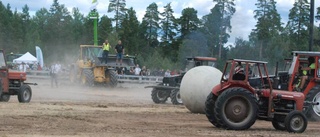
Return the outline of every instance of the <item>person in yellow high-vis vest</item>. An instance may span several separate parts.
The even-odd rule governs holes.
[[[105,44],[104,42],[102,47],[103,51],[103,60],[100,62],[103,63],[107,64],[108,60],[108,54],[111,47],[108,41],[109,40],[105,40]]]

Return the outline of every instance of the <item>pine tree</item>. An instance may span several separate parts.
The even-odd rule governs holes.
[[[309,32],[308,30],[309,22],[309,18],[310,14],[309,9],[310,8],[309,4],[307,0],[299,0],[294,3],[293,7],[290,11],[289,16],[289,20],[286,27],[288,29],[290,40],[291,45],[292,45],[290,49],[293,50],[306,50],[308,45]]]
[[[143,52],[141,46],[142,45],[143,45],[140,38],[139,37],[139,22],[136,15],[136,11],[131,7],[127,12],[123,21],[121,24],[121,30],[119,35],[122,40],[123,43],[126,47],[127,54],[136,55],[140,54],[140,52]]]
[[[264,52],[263,50],[264,48],[266,52],[267,50],[269,45],[271,44],[272,38],[279,36],[279,32],[281,32],[281,21],[280,23],[281,18],[279,14],[276,9],[276,2],[273,0],[258,0],[258,3],[254,4],[256,5],[258,9],[254,11],[255,15],[254,14],[254,18],[258,20],[258,21],[255,27],[257,27],[253,30],[255,34],[256,32],[258,42],[260,46],[259,47],[259,59],[261,59],[264,57],[262,53]]]
[[[142,21],[141,26],[142,33],[145,38],[147,41],[147,45],[153,47],[157,46],[159,42],[158,43],[157,37],[158,39],[158,32],[160,27],[159,26],[159,19],[160,21],[158,7],[156,3],[151,3],[147,8],[146,14],[144,16]]]
[[[197,11],[193,8],[187,8],[183,9],[181,14],[182,14],[178,21],[180,26],[180,30],[181,36],[182,39],[191,32],[192,32],[198,29],[199,28],[201,23],[200,20],[197,15]]]
[[[169,3],[165,6],[164,7],[164,12],[160,13],[160,14],[163,18],[160,23],[161,23],[161,27],[162,31],[161,42],[162,40],[163,45],[169,45],[173,40],[176,35],[177,29],[177,22],[174,16],[173,15],[173,11],[171,7],[171,3]]]
[[[125,8],[126,4],[126,1],[124,0],[110,0],[109,3],[110,1],[108,8],[108,12],[115,12],[115,15],[113,19],[116,23],[115,24],[116,26],[115,27],[117,32],[120,27],[121,26],[119,26],[122,20],[124,19],[125,13],[127,9]]]

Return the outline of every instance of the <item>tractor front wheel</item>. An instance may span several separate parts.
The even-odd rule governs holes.
[[[306,117],[302,112],[295,110],[293,111],[292,111],[286,116],[285,121],[284,123],[286,128],[288,132],[299,133],[300,133],[304,132],[307,126],[308,122]]]
[[[117,71],[109,70],[108,71],[109,75],[108,75],[110,79],[109,83],[108,84],[109,86],[113,88],[117,86],[118,82],[118,76],[116,72]]]
[[[84,69],[82,74],[81,77],[81,84],[87,86],[93,86],[94,84],[94,75],[92,70],[88,69]]]
[[[170,95],[171,94],[166,93],[171,91],[159,90],[154,88],[152,91],[151,95],[153,102],[157,104],[164,103],[165,103]]]
[[[220,94],[217,99],[215,106],[215,110],[216,114],[215,115],[218,120],[218,121],[222,128],[233,130],[244,130],[250,128],[255,122],[257,117],[258,107],[257,101],[255,97],[251,92],[246,89],[242,88],[238,87],[240,88],[231,88],[227,89]]]
[[[32,91],[30,86],[28,85],[23,85],[19,88],[21,89],[18,91],[18,101],[21,103],[29,103],[31,99],[32,95]]]

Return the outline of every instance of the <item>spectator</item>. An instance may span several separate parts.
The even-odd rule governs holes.
[[[121,67],[118,67],[116,68],[117,72],[118,75],[123,75],[124,73],[123,68]]]
[[[145,76],[146,76],[146,72],[147,74],[146,70],[147,71],[145,66],[143,66],[141,70],[140,75]]]
[[[130,75],[134,75],[135,73],[135,67],[130,67],[129,75],[130,73]]]
[[[19,71],[24,72],[25,72],[29,69],[29,65],[23,62],[22,62],[19,67]]]
[[[140,75],[141,69],[137,63],[135,70],[135,75]]]
[[[164,75],[166,77],[167,77],[171,76],[170,71],[168,68]]]

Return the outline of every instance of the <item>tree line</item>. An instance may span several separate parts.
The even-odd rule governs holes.
[[[109,17],[106,15],[99,15],[98,26],[98,41],[100,46],[107,38],[112,45],[116,44],[118,39],[122,40],[125,47],[126,54],[135,55],[140,66],[146,66],[152,69],[182,69],[184,65],[185,56],[206,56],[219,58],[218,67],[221,68],[223,63],[226,59],[233,58],[250,59],[268,61],[273,65],[277,62],[289,57],[291,52],[297,50],[308,50],[309,28],[314,27],[314,45],[313,50],[318,52],[320,44],[320,26],[310,26],[309,24],[310,16],[310,4],[308,0],[302,0],[296,1],[291,9],[289,9],[288,22],[281,22],[281,17],[276,8],[276,4],[275,0],[257,0],[255,4],[254,17],[257,22],[253,30],[252,28],[248,41],[238,36],[233,45],[226,45],[232,29],[231,22],[232,17],[236,11],[234,0],[212,0],[215,4],[207,15],[199,18],[197,14],[197,10],[191,7],[183,9],[179,18],[173,16],[174,13],[170,3],[166,4],[163,12],[159,12],[157,3],[151,3],[147,8],[141,23],[137,18],[136,12],[133,7],[126,8],[126,0],[109,0],[108,12],[114,13],[114,17]],[[30,15],[28,5],[24,5],[21,12],[11,9],[10,4],[5,4],[0,1],[0,45],[6,52],[23,53],[28,51],[35,55],[35,46],[39,46],[43,51],[45,63],[59,60],[63,63],[75,62],[76,58],[78,57],[79,45],[84,44],[93,45],[93,21],[89,17],[90,12],[86,15],[82,14],[76,6],[70,12],[64,4],[60,4],[58,0],[54,0],[49,9],[42,8],[35,12],[33,16]],[[320,21],[320,7],[317,7],[315,19]]]

